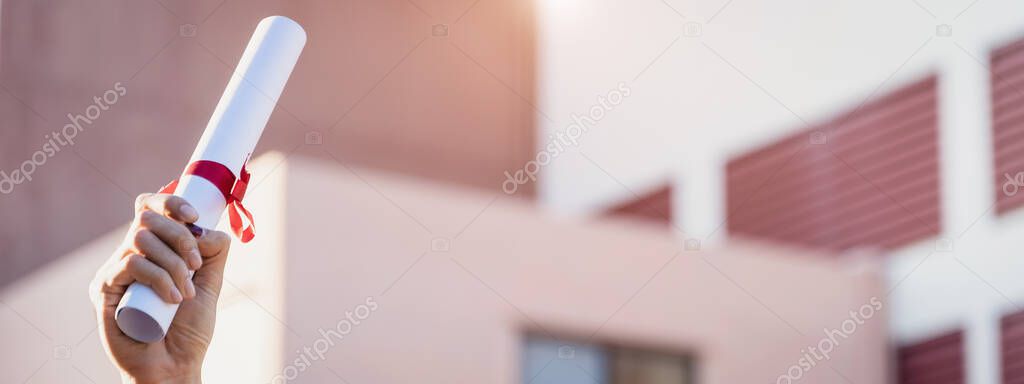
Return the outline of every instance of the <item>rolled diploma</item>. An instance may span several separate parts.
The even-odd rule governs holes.
[[[306,42],[306,34],[299,24],[284,16],[270,16],[259,23],[244,52],[189,162],[208,160],[223,164],[238,178],[243,165],[253,151]],[[140,342],[152,342],[162,339],[167,332],[179,305],[165,302],[148,286],[137,282],[130,285],[114,314],[118,325],[125,334]],[[174,193],[189,202],[199,212],[198,226],[211,229],[216,227],[227,204],[220,190],[212,183],[200,177],[183,174]]]

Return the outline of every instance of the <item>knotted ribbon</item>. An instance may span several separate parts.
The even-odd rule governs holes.
[[[242,204],[250,177],[249,173],[243,164],[238,178],[224,165],[210,160],[200,160],[189,164],[183,175],[190,175],[203,178],[215,185],[222,194],[227,204],[230,227],[232,231],[243,243],[247,243],[254,238],[254,232],[255,228],[252,214]],[[179,180],[176,179],[162,188],[159,193],[173,193],[178,184]]]

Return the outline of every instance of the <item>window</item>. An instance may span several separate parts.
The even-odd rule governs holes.
[[[1019,312],[1014,314],[1008,315],[1001,319],[1001,367],[1003,383],[1019,383],[1024,382],[1024,312]]]
[[[965,376],[963,342],[963,331],[958,331],[915,344],[899,348],[898,354],[899,376],[898,383],[905,384],[927,383],[932,384],[962,384],[966,382]]]
[[[623,203],[617,205],[608,210],[606,214],[613,217],[629,217],[651,222],[664,224],[668,227],[672,222],[672,187],[667,185],[656,189],[641,196]]]
[[[728,161],[726,172],[726,200],[729,233],[834,250],[843,250],[860,247],[894,248],[940,233],[938,145],[937,79],[929,77],[860,106],[833,119]]]
[[[568,343],[546,338],[528,337],[524,347],[521,383],[532,384],[693,384],[695,375],[692,360],[684,356],[662,352],[589,344]]]
[[[0,0],[0,72],[3,68],[3,35],[2,28],[4,24],[3,21],[4,11],[3,13],[4,4],[3,0]]]
[[[991,87],[993,127],[995,198],[997,215],[1005,213],[1024,204],[1024,193],[1018,193],[1019,188],[1024,188],[1024,126],[1024,108],[1021,103],[1024,99],[1024,39],[996,50],[991,56]]]

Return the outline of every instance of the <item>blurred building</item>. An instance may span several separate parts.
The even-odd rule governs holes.
[[[5,249],[3,329],[30,351],[4,350],[12,371],[40,382],[106,380],[112,375],[88,331],[87,304],[73,294],[115,243],[133,194],[151,190],[176,174],[200,133],[256,20],[274,12],[294,17],[310,32],[310,41],[261,144],[264,181],[252,195],[262,230],[257,244],[237,248],[213,359],[247,369],[243,381],[269,381],[305,365],[298,382],[498,381],[503,382],[689,383],[782,382],[1014,383],[1024,378],[1024,286],[1016,243],[1022,222],[1024,79],[1024,14],[1017,4],[994,1],[741,2],[495,1],[454,0],[210,2],[192,3],[102,1],[85,4],[3,1],[0,16],[0,119],[0,163],[7,172],[20,166],[58,129],[120,81],[128,93],[79,135],[72,149],[40,165],[34,179],[0,198],[0,210],[16,219],[0,226],[0,243]],[[295,363],[303,348],[329,338],[320,334],[372,296],[379,307],[322,364]],[[882,315],[842,340],[833,357],[819,360],[810,349],[877,298]],[[49,300],[64,304],[55,309],[37,304]]]
[[[32,180],[3,190],[0,211],[20,219],[0,226],[0,242],[6,267],[0,270],[0,284],[6,283],[130,219],[125,203],[139,193],[154,191],[181,172],[208,120],[258,20],[267,15],[286,14],[301,22],[311,36],[257,150],[324,157],[496,191],[504,177],[501,172],[522,165],[533,153],[535,130],[531,102],[534,98],[534,19],[532,6],[518,1],[488,2],[471,7],[458,1],[436,2],[428,11],[406,1],[369,2],[341,1],[155,1],[43,2],[6,0],[0,11],[0,123],[0,171],[9,176],[76,116],[85,114],[96,98],[118,85],[127,93],[82,127],[71,146],[37,166],[28,165]],[[59,222],[61,236],[44,235]],[[521,196],[532,196],[533,184],[523,186]]]
[[[1022,269],[1014,239],[1022,228],[1019,187],[1023,183],[1020,135],[1022,42],[1024,22],[1017,5],[966,1],[840,4],[803,1],[713,5],[678,2],[644,5],[599,1],[582,7],[572,2],[542,2],[538,76],[543,80],[540,108],[554,117],[586,112],[598,96],[621,81],[630,85],[632,95],[588,133],[578,151],[562,155],[543,175],[539,200],[549,209],[570,214],[634,209],[662,219],[667,229],[708,244],[729,244],[739,236],[832,251],[839,259],[872,259],[885,265],[892,349],[888,351],[896,367],[893,383],[1012,383],[1021,378],[1020,327],[1024,287],[1017,277]],[[572,127],[568,118],[557,121],[538,119],[542,138]],[[616,59],[598,59],[597,52],[616,52]],[[669,215],[650,214],[650,207],[659,207]]]
[[[844,377],[855,382],[883,382],[887,373],[885,309],[850,315],[884,296],[883,278],[875,270],[860,271],[826,253],[741,241],[715,249],[681,248],[678,240],[660,228],[617,219],[604,222],[562,222],[543,218],[531,204],[499,195],[326,162],[275,153],[257,159],[252,170],[265,176],[246,198],[257,219],[259,233],[253,243],[234,243],[218,315],[217,333],[203,373],[208,382],[281,383],[336,383],[473,382],[510,383],[714,383],[763,382],[798,371],[802,382],[826,383]],[[2,314],[0,337],[7,341],[0,368],[27,382],[110,382],[118,380],[91,328],[92,312],[84,291],[65,288],[87,286],[93,271],[124,236],[121,227],[6,289],[2,298],[26,318]],[[809,372],[799,371],[808,350],[831,338],[836,342]]]

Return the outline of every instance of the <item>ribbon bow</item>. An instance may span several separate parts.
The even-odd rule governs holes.
[[[218,188],[222,194],[227,204],[230,228],[235,235],[244,243],[251,241],[254,237],[255,226],[252,214],[242,204],[250,177],[250,173],[246,169],[244,163],[241,169],[239,178],[235,177],[231,170],[224,165],[213,161],[201,160],[189,164],[183,175],[192,175],[206,179]],[[179,180],[175,179],[162,188],[158,193],[173,193],[178,184]]]

